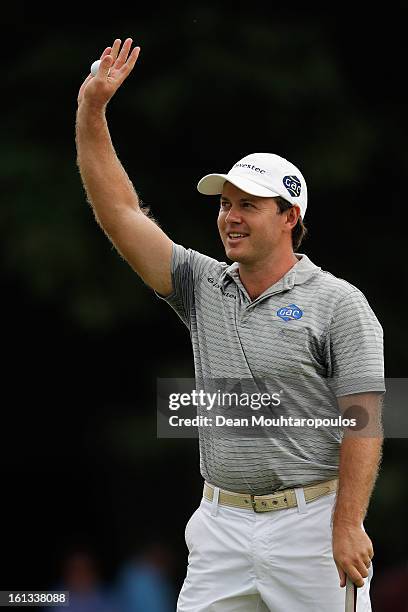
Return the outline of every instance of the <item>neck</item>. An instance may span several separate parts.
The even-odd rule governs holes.
[[[256,299],[260,295],[267,289],[279,281],[299,260],[292,251],[283,254],[282,253],[270,256],[267,261],[259,261],[252,263],[239,263],[239,273],[240,279],[252,300]]]

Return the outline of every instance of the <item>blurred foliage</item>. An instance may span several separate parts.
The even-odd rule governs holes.
[[[42,25],[33,43],[17,53],[6,75],[6,84],[12,95],[12,101],[3,117],[3,143],[0,162],[3,189],[7,195],[0,219],[3,234],[2,257],[6,273],[18,277],[33,299],[52,305],[82,329],[114,329],[118,321],[128,320],[146,308],[145,289],[115,253],[95,223],[83,192],[75,162],[74,127],[77,91],[93,60],[114,37],[132,35],[143,50],[134,72],[110,104],[108,114],[115,146],[142,198],[148,200],[165,230],[175,239],[205,249],[208,242],[214,254],[221,257],[211,211],[194,190],[200,175],[218,168],[227,170],[234,161],[251,150],[276,151],[300,165],[308,181],[316,249],[318,230],[325,226],[318,212],[329,200],[331,208],[342,205],[342,194],[362,191],[362,186],[371,184],[372,166],[382,149],[387,117],[364,101],[338,57],[342,55],[330,28],[318,21],[266,20],[262,14],[252,13],[245,19],[214,6],[184,6],[169,24],[165,14],[157,17],[153,26],[145,16],[99,27],[80,24],[64,29]],[[404,148],[392,165],[401,164],[406,153]],[[197,229],[196,224],[201,215],[206,222]],[[361,228],[352,228],[352,238],[356,238]],[[379,197],[375,194],[374,206],[378,207]]]
[[[138,192],[173,240],[223,260],[224,256],[215,226],[216,204],[196,192],[195,185],[206,172],[227,171],[236,160],[254,151],[273,151],[296,163],[305,175],[310,195],[306,221],[310,234],[303,248],[315,263],[363,289],[385,329],[387,376],[405,376],[407,327],[390,302],[397,286],[402,293],[397,302],[405,303],[403,260],[404,239],[399,237],[404,217],[404,180],[408,155],[405,143],[405,102],[401,88],[403,27],[406,21],[402,10],[370,10],[370,27],[365,15],[330,6],[330,13],[313,14],[311,5],[297,8],[193,2],[179,5],[156,4],[123,14],[110,7],[108,16],[99,6],[87,20],[83,11],[65,7],[63,16],[28,14],[25,2],[10,8],[19,19],[5,19],[5,60],[2,73],[5,107],[1,116],[0,174],[3,194],[0,212],[2,276],[7,307],[5,352],[8,363],[4,374],[10,383],[10,424],[3,451],[16,501],[25,509],[27,500],[16,492],[20,482],[33,483],[51,473],[48,484],[65,478],[79,497],[55,497],[65,516],[67,540],[86,506],[86,525],[97,540],[102,532],[123,545],[140,509],[140,492],[152,487],[172,494],[172,480],[179,475],[188,484],[181,512],[175,505],[168,523],[180,530],[201,492],[196,441],[156,440],[154,420],[155,377],[192,376],[192,356],[188,333],[172,311],[155,298],[116,252],[93,218],[77,170],[74,134],[77,92],[93,61],[114,38],[131,36],[143,48],[136,68],[108,106],[108,118],[115,148]],[[403,512],[408,500],[405,484],[406,440],[387,440],[381,475],[368,518],[381,565],[404,558]],[[60,529],[53,514],[38,501],[36,518],[45,530]],[[55,557],[52,543],[43,548],[50,568]],[[20,553],[8,569],[20,576]],[[35,464],[40,473],[31,479]],[[114,542],[106,544],[113,555]]]

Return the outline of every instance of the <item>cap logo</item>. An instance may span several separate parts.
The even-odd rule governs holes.
[[[289,193],[292,197],[299,197],[301,193],[301,183],[297,176],[292,175],[288,175],[283,178],[283,184]]]
[[[263,169],[256,166],[252,164],[243,163],[237,162],[239,163],[234,164],[233,168],[237,168],[235,167],[242,168],[246,168],[252,170],[261,174],[266,173],[266,170]]]

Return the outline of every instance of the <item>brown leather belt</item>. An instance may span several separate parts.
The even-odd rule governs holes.
[[[295,489],[287,489],[268,495],[256,495],[236,493],[220,489],[218,503],[222,505],[241,508],[252,509],[256,512],[266,512],[296,507],[297,503]],[[306,503],[309,503],[321,497],[336,491],[338,483],[338,479],[333,479],[327,481],[303,487],[304,494]],[[205,481],[203,495],[205,499],[211,502],[213,499],[214,487]]]

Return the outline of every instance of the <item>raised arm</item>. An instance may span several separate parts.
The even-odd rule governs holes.
[[[139,206],[139,198],[125,170],[117,157],[111,139],[105,114],[107,104],[135,66],[140,50],[137,46],[130,52],[133,39],[127,38],[121,49],[121,41],[117,38],[111,47],[107,47],[101,56],[101,64],[96,76],[88,75],[79,91],[76,130],[77,162],[88,200],[93,208],[96,220],[119,252],[143,280],[148,285],[162,295],[169,295],[172,291],[172,285],[170,267],[172,248],[172,242],[153,220],[147,216]]]

